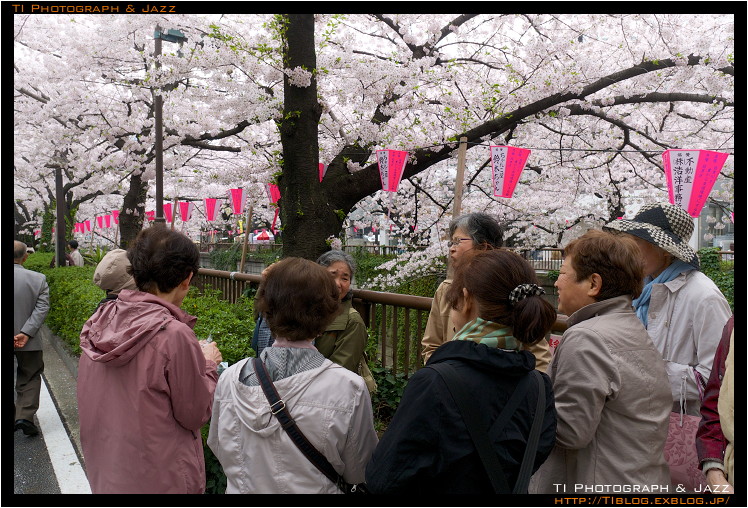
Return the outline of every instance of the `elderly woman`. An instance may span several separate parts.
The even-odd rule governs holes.
[[[314,344],[318,351],[326,358],[354,372],[358,372],[368,340],[368,334],[362,317],[352,306],[352,293],[350,288],[355,270],[355,262],[349,254],[339,250],[332,250],[323,254],[317,259],[317,263],[324,267],[333,278],[338,289],[341,306],[339,313],[336,317],[326,328],[324,333],[315,340]]]
[[[688,491],[699,490],[704,480],[700,473],[695,445],[695,435],[701,404],[701,395],[710,376],[721,332],[731,315],[729,304],[712,280],[699,270],[699,257],[688,244],[694,229],[693,218],[679,206],[667,203],[644,205],[632,220],[620,219],[607,224],[605,229],[622,234],[634,240],[640,249],[645,278],[642,293],[633,303],[637,315],[644,325],[665,363],[671,390],[671,415],[670,432],[665,454],[670,465],[671,485],[684,485]]]
[[[694,229],[693,219],[679,206],[669,203],[645,205],[632,220],[619,219],[606,225],[605,229],[622,233],[634,240],[640,249],[645,268],[642,295],[633,302],[637,315],[644,325],[656,347],[665,361],[671,388],[673,411],[696,416],[700,415],[701,402],[696,380],[697,372],[703,380],[702,387],[709,378],[715,353],[724,327],[731,315],[730,305],[710,278],[699,271],[699,258],[688,243]]]
[[[348,254],[339,250],[332,250],[323,254],[317,259],[317,263],[324,267],[332,277],[337,287],[341,304],[335,319],[327,326],[325,330],[313,343],[315,348],[326,358],[354,372],[359,373],[359,367],[363,358],[368,339],[368,334],[362,317],[352,306],[352,299],[351,284],[355,270],[355,260]],[[261,339],[255,349],[259,356],[263,349],[274,342],[266,320],[260,317],[254,334]]]
[[[541,465],[553,448],[556,422],[550,379],[544,373],[534,372],[535,358],[522,346],[535,343],[549,331],[556,318],[554,307],[543,298],[534,270],[517,254],[505,250],[471,251],[456,269],[454,279],[446,296],[452,310],[450,318],[459,330],[453,339],[435,350],[426,367],[419,370],[410,378],[396,412],[366,470],[367,487],[374,493],[422,495],[455,494],[493,494],[502,491],[496,476],[504,479],[506,492],[526,493],[528,476]],[[483,449],[475,440],[457,398],[470,407],[477,409],[477,427],[488,430]],[[457,382],[447,383],[439,371],[446,368],[457,374]],[[520,475],[520,466],[532,441],[538,447],[527,452],[526,475]],[[454,397],[452,387],[464,388],[464,397]],[[485,465],[483,452],[490,454],[496,462]],[[537,435],[530,439],[533,422],[537,419]],[[541,389],[546,403],[539,401]]]
[[[80,338],[81,355],[78,368],[77,391],[81,444],[92,493],[204,493],[206,478],[200,428],[209,420],[221,354],[213,343],[200,345],[193,331],[196,319],[179,309],[190,287],[190,281],[199,268],[199,251],[186,235],[160,227],[151,227],[140,232],[126,254],[138,290],[122,289],[115,301],[101,305],[84,325]]]
[[[370,397],[362,378],[324,357],[312,344],[339,312],[338,286],[326,269],[315,263],[299,258],[286,258],[274,264],[265,273],[256,297],[256,305],[265,316],[275,340],[259,357],[291,417],[309,441],[348,483],[355,484],[364,481],[364,469],[378,441],[374,428]],[[231,366],[222,374],[216,390],[208,444],[222,465],[227,478],[227,493],[341,493],[340,489],[316,468],[298,448],[284,429],[265,395],[250,357]]]
[[[470,213],[459,216],[450,223],[449,230],[450,237],[449,246],[449,257],[453,267],[457,266],[463,254],[472,250],[483,250],[502,247],[503,241],[503,230],[497,221],[490,215],[483,213]],[[452,278],[447,278],[439,286],[434,295],[432,304],[422,342],[422,353],[424,364],[428,362],[429,358],[438,347],[451,340],[457,330],[450,317],[451,308],[446,299],[446,294],[452,284]],[[522,348],[526,348],[535,355],[537,369],[543,372],[547,369],[551,356],[547,340],[542,339],[531,345],[522,344]]]
[[[576,486],[612,485],[622,489],[668,487],[670,478],[663,452],[668,428],[670,395],[665,368],[644,327],[634,312],[631,300],[640,295],[642,284],[642,268],[637,247],[633,240],[594,230],[568,244],[557,282],[559,312],[568,314],[568,327],[556,349],[549,371],[554,389],[558,422],[556,445],[550,457],[533,478],[532,492],[550,494],[584,492],[575,490]]]
[[[106,254],[97,265],[93,278],[93,283],[105,291],[105,298],[100,301],[99,306],[117,299],[119,292],[124,289],[129,289],[133,290],[137,289],[134,278],[129,271],[130,263],[127,257],[127,251],[123,249],[113,249]]]

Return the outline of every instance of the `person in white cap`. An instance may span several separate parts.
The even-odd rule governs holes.
[[[93,283],[106,292],[105,298],[100,301],[99,306],[105,303],[115,300],[118,296],[119,292],[124,289],[137,290],[137,286],[133,277],[127,270],[130,265],[127,255],[127,251],[123,249],[115,249],[108,252],[98,264],[95,270],[93,278]]]

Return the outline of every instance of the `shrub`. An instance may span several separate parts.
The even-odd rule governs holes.
[[[198,317],[194,330],[196,335],[201,339],[206,339],[210,334],[221,352],[223,359],[230,365],[246,357],[256,356],[250,345],[255,324],[253,316],[253,302],[248,298],[240,297],[236,303],[232,304],[222,299],[221,291],[208,289],[201,293],[193,286],[182,304],[182,308],[185,312]]]
[[[384,431],[389,423],[392,419],[401,399],[407,380],[404,373],[400,372],[396,374],[392,374],[390,370],[377,365],[371,366],[370,362],[370,368],[377,385],[377,391],[371,396],[373,409],[375,425],[376,430],[380,434]]]
[[[67,343],[76,355],[80,355],[81,351],[79,344],[80,340],[80,333],[85,323],[95,311],[98,304],[105,296],[105,292],[92,283],[95,266],[85,266],[81,267],[71,266],[44,270],[50,290],[50,309],[46,319],[46,323],[52,332]]]
[[[714,247],[712,248],[704,248],[699,250],[698,254],[700,261],[701,271],[711,279],[726,298],[732,311],[734,312],[734,261],[722,261],[719,248]]]

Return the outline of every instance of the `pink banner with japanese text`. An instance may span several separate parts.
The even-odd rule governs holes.
[[[112,213],[111,213],[114,223],[114,224],[118,224],[119,210],[112,210]]]
[[[91,224],[90,220],[87,220],[83,222],[84,226],[84,232],[91,232]]]
[[[243,213],[245,201],[245,192],[243,188],[236,188],[234,189],[229,189],[230,198],[230,202],[232,207],[232,211],[235,215]]]
[[[729,154],[725,153],[705,150],[682,150],[673,149],[664,151],[662,155],[670,203],[677,205],[685,210],[693,217],[699,217],[700,213]]]
[[[155,220],[155,211],[147,211],[145,212],[147,220],[151,221]]]
[[[321,182],[323,179],[326,173],[327,169],[327,165],[323,164],[324,163],[319,163],[318,165],[319,181]]]
[[[393,192],[397,192],[398,187],[403,173],[404,168],[407,162],[408,152],[404,151],[386,149],[384,150],[377,150],[376,153],[382,187],[383,191]]]
[[[490,146],[492,171],[493,196],[511,198],[530,154],[532,150],[515,147],[503,146]]]

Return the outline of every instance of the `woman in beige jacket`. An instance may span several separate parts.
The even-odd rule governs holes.
[[[470,213],[459,216],[450,223],[449,231],[450,239],[448,243],[450,261],[454,265],[464,253],[472,249],[483,250],[502,247],[503,241],[503,229],[492,216],[484,213]],[[434,295],[430,312],[422,342],[422,357],[425,365],[434,351],[442,344],[451,340],[457,331],[450,317],[451,306],[447,303],[445,296],[452,283],[452,278],[447,278],[440,284]],[[532,352],[536,359],[536,369],[545,372],[551,357],[548,342],[544,338],[532,346],[523,345],[523,348]]]
[[[557,347],[548,373],[553,383],[558,424],[555,447],[548,459],[533,477],[530,492],[550,494],[621,493],[670,493],[670,475],[663,451],[667,435],[670,410],[670,389],[664,363],[632,306],[632,298],[638,296],[642,287],[642,267],[637,246],[631,239],[593,229],[565,247],[565,256],[556,285],[559,299],[559,311],[569,315],[567,329]]]

